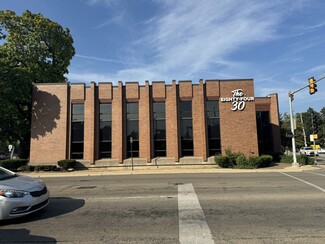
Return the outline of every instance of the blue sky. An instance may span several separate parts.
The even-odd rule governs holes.
[[[322,78],[325,74],[325,1],[321,0],[200,0],[42,0],[0,0],[0,8],[12,10],[19,15],[27,9],[34,13],[39,13],[63,26],[69,28],[73,37],[76,54],[72,60],[67,77],[70,82],[86,82],[93,81],[100,82],[137,81],[142,85],[145,80],[154,81],[164,81],[169,84],[173,80],[191,80],[195,83],[200,79],[232,79],[253,78],[255,82],[255,96],[266,96],[272,93],[278,93],[280,112],[289,112],[288,92],[305,86],[309,77]],[[302,112],[311,107],[318,111],[325,106],[325,79],[318,82],[318,92],[311,96],[306,89],[296,93],[293,105],[294,112]]]

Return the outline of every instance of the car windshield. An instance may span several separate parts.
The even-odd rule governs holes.
[[[310,147],[306,147],[305,150],[312,150],[312,148]]]
[[[16,177],[16,174],[12,173],[9,171],[4,170],[0,168],[0,181],[8,179],[15,177]]]

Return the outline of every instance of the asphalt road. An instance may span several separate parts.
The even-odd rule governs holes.
[[[320,243],[325,243],[325,170],[284,173],[279,172],[263,173],[253,173],[179,174],[155,175],[95,176],[76,177],[44,178],[51,192],[51,203],[41,212],[19,219],[0,222],[0,243],[131,243]]]

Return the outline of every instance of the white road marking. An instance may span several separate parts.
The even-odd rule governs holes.
[[[176,195],[148,195],[146,196],[135,196],[123,197],[125,196],[117,197],[84,197],[82,198],[86,201],[108,201],[112,200],[113,201],[118,200],[116,201],[125,200],[131,199],[129,200],[144,199],[168,199],[175,198],[178,196]]]
[[[179,240],[181,244],[184,243],[192,244],[196,243],[198,244],[200,243],[205,244],[214,243],[209,227],[206,221],[204,213],[201,207],[194,189],[192,184],[185,184],[183,185],[178,185],[178,201],[179,223]]]
[[[287,176],[302,182],[311,186],[325,193],[325,189],[318,186],[309,182],[305,181],[301,179],[290,175],[282,172],[281,173]]]
[[[306,172],[308,173],[317,175],[321,176],[325,176],[325,174],[316,173],[312,172]]]

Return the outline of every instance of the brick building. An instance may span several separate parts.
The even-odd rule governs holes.
[[[243,80],[200,80],[196,85],[189,81],[173,81],[171,85],[164,82],[154,82],[150,85],[147,80],[143,86],[135,82],[118,83],[117,87],[110,83],[91,83],[89,87],[84,84],[36,84],[33,93],[33,104],[30,160],[30,164],[56,164],[57,160],[68,159],[77,159],[85,165],[108,166],[130,164],[130,158],[134,164],[160,163],[158,164],[212,162],[213,155],[222,154],[228,149],[248,155],[255,155],[279,153],[281,149],[278,105],[277,94],[272,94],[265,97],[254,97],[254,82],[251,78]]]

